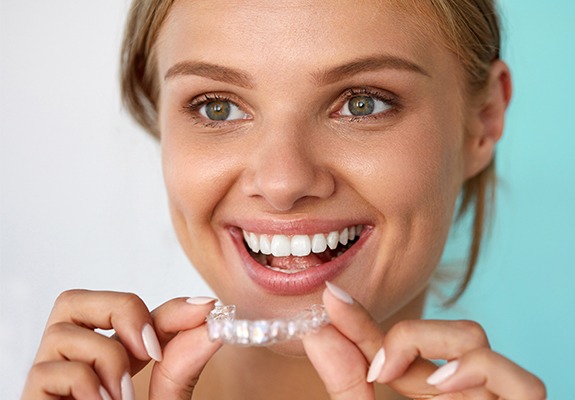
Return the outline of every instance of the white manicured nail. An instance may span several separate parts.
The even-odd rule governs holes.
[[[385,356],[385,352],[383,348],[380,349],[376,354],[370,366],[367,377],[367,382],[371,383],[375,381],[379,376],[383,368],[385,361],[386,357]]]
[[[159,341],[155,332],[153,328],[150,324],[146,324],[143,329],[142,332],[143,343],[148,354],[152,359],[158,362],[162,360],[162,356],[161,347]]]
[[[431,375],[427,379],[427,383],[434,386],[438,385],[444,382],[449,378],[455,374],[459,366],[459,361],[455,360],[444,365],[438,369]]]
[[[99,391],[100,397],[101,395],[102,400],[113,400],[109,393],[107,391],[103,386],[100,386]]]
[[[195,297],[189,298],[185,301],[189,304],[196,305],[204,305],[217,301],[217,299],[212,297],[202,296],[198,296],[200,297]]]
[[[132,380],[129,373],[125,373],[122,378],[121,383],[121,388],[122,400],[135,400],[135,392]]]
[[[353,298],[346,292],[337,286],[328,281],[325,282],[325,283],[329,291],[337,298],[345,303],[349,304],[353,304]]]

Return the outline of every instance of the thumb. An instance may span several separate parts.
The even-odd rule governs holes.
[[[163,358],[160,362],[155,363],[150,380],[149,400],[168,399],[191,399],[193,390],[206,363],[221,346],[219,342],[214,343],[209,341],[205,319],[212,307],[215,299],[200,297],[185,300],[181,298],[172,300],[164,304],[152,312],[155,328],[163,348]]]
[[[166,399],[189,400],[198,381],[201,373],[205,365],[222,344],[213,343],[208,340],[207,328],[205,324],[196,328],[178,333],[164,348],[164,357],[162,361],[154,365],[151,377],[149,399],[154,400]]]

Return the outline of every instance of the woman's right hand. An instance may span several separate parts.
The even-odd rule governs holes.
[[[66,398],[104,400],[113,399],[132,400],[135,394],[130,377],[140,371],[152,358],[157,361],[153,368],[150,385],[150,399],[190,399],[195,385],[204,366],[221,345],[208,340],[204,321],[215,300],[210,298],[174,299],[163,304],[151,313],[139,297],[129,293],[71,290],[61,294],[57,300],[50,316],[36,357],[25,386],[22,399],[47,400]],[[115,330],[115,335],[110,338],[93,331],[97,328]]]

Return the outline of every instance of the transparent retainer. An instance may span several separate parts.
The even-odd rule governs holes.
[[[290,319],[235,320],[236,305],[216,305],[206,319],[208,328],[208,336],[211,341],[221,340],[223,343],[244,346],[269,346],[276,343],[300,338],[304,335],[317,331],[323,326],[329,323],[328,315],[323,305],[314,305]]]

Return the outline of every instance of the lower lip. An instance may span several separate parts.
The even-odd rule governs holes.
[[[349,265],[352,259],[362,247],[371,232],[371,229],[364,227],[362,236],[353,246],[340,256],[335,258],[328,262],[315,266],[303,271],[291,274],[286,274],[268,269],[253,259],[244,245],[243,236],[239,228],[232,228],[230,232],[234,243],[238,250],[248,276],[259,286],[268,292],[279,295],[302,295],[311,293],[321,288],[325,287],[325,282],[332,280],[342,273]]]

